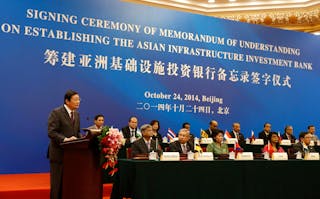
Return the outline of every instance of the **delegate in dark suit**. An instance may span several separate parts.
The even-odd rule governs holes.
[[[130,147],[131,143],[130,144],[131,132],[129,126],[127,126],[121,129],[123,136],[126,140],[126,146],[129,147]],[[140,137],[139,136],[137,132],[137,128],[136,128],[133,130],[136,138]]]
[[[50,113],[48,121],[48,134],[50,141],[48,152],[48,157],[50,161],[50,185],[51,183],[50,198],[53,199],[57,199],[61,198],[62,190],[62,184],[63,162],[63,150],[60,144],[65,141],[70,141],[75,139],[81,137],[80,132],[80,124],[79,113],[73,109],[73,121],[71,118],[66,108],[66,104],[62,106],[55,109]],[[75,96],[76,101],[78,100],[79,102],[73,106],[72,105],[69,107],[78,107],[79,105],[80,99],[77,93],[70,96]]]
[[[155,140],[150,139],[150,150],[148,150],[148,147],[143,138],[141,138],[132,143],[132,149],[131,154],[132,152],[132,157],[137,157],[135,156],[139,155],[147,154],[152,151],[157,151],[156,148],[156,144]]]
[[[305,153],[308,152],[316,152],[315,148],[311,146],[307,146],[307,149],[302,146],[304,145],[300,142],[298,143],[297,143],[293,145],[293,149],[294,153],[298,152],[299,150],[302,154],[302,157],[304,157]]]
[[[208,129],[204,131],[207,133],[207,134],[209,138],[213,138],[215,134],[216,135],[219,131],[220,133],[222,131],[223,132],[221,129],[217,129],[211,130],[212,129]]]
[[[64,105],[53,110],[50,115],[48,121],[48,135],[50,139],[49,152],[49,157],[50,161],[58,162],[62,162],[63,158],[63,150],[59,144],[63,142],[64,138],[74,136],[79,138],[80,137],[80,124],[79,113],[75,111],[74,121],[74,125],[70,118],[67,111],[64,107]]]
[[[297,138],[293,135],[292,134],[290,138],[288,138],[288,137],[286,133],[282,135],[281,138],[284,139],[288,139],[292,142],[290,143],[294,143],[296,139]]]
[[[181,143],[179,141],[175,141],[169,144],[169,148],[170,152],[176,152],[183,153],[183,151],[181,147]],[[194,145],[193,143],[189,141],[190,142],[185,143],[188,145],[186,145],[187,149],[187,152],[192,151],[194,151]]]
[[[247,145],[246,144],[245,139],[243,134],[239,132],[238,135],[238,142],[242,149],[243,148]],[[236,136],[233,130],[229,132],[231,133],[230,134],[232,138],[236,138]]]
[[[264,140],[264,144],[267,144],[268,142],[268,135],[266,135],[265,131],[263,131],[259,133],[258,136],[259,139],[263,139]]]
[[[208,136],[208,137],[212,137],[212,131],[209,129],[205,130],[205,131]]]
[[[126,155],[127,151],[126,153],[127,148],[130,148],[132,144],[130,138],[131,140],[131,131],[129,127],[130,126],[126,126],[121,129],[121,131],[126,141],[124,146],[120,148],[119,152],[118,153],[118,157],[121,158],[127,158],[127,153]],[[137,128],[132,128],[134,132],[135,138],[139,138],[139,134],[138,133]]]

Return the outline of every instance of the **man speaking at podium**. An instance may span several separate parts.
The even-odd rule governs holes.
[[[59,143],[75,140],[80,137],[80,121],[79,114],[76,110],[79,108],[80,102],[80,98],[78,93],[69,89],[65,94],[64,99],[64,105],[54,109],[49,115],[48,124],[48,134],[50,141],[48,153],[48,157],[50,161],[50,199],[61,199],[62,195],[63,154],[63,150]]]

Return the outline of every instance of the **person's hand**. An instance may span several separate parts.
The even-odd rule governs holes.
[[[65,137],[67,138],[64,138],[63,142],[72,141],[78,139],[74,136],[73,136],[69,138]]]

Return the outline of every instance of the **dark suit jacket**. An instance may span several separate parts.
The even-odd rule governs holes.
[[[261,131],[258,136],[259,139],[263,139],[264,140],[264,144],[267,144],[268,142],[268,137],[265,133],[264,131]]]
[[[182,149],[179,141],[174,141],[176,142],[173,142],[169,144],[169,148],[170,152],[177,152],[182,153]],[[188,153],[190,151],[194,151],[194,144],[190,142],[187,142],[187,149]]]
[[[213,138],[213,135],[218,132],[220,131],[224,132],[222,130],[218,129],[214,129],[214,130],[210,132],[210,130],[208,129],[204,131],[208,134],[209,139],[210,137]]]
[[[132,151],[131,150],[132,157],[136,157],[138,155],[147,154],[152,151],[159,151],[156,148],[156,144],[155,140],[153,140],[151,139],[150,147],[150,151],[149,151],[147,146],[143,138],[141,138],[132,143],[132,147],[131,145]]]
[[[73,125],[70,117],[67,111],[64,106],[60,106],[52,111],[49,116],[48,123],[48,135],[50,139],[50,141],[48,153],[48,157],[50,161],[57,162],[62,162],[63,160],[63,150],[59,143],[63,142],[64,138],[74,136],[79,138],[81,137],[80,130],[80,122],[79,113],[75,111],[74,116],[74,123]]]
[[[122,128],[122,130],[121,130],[125,139],[126,139],[126,147],[129,147],[131,145],[130,140],[131,134],[129,126],[125,126],[127,127]],[[137,131],[137,127],[135,130],[135,137],[138,138]]]
[[[210,138],[212,138],[212,131],[209,130],[211,129],[208,129],[204,131],[208,134],[209,139]]]
[[[304,157],[305,153],[304,148],[303,150],[303,145],[300,141],[299,143],[297,143],[293,145],[293,149],[294,153],[298,152],[299,151],[301,152],[303,157]],[[311,146],[308,146],[309,152],[316,152],[315,148]]]
[[[290,138],[291,142],[291,143],[295,143],[296,137],[293,135],[291,135],[291,140]],[[283,139],[288,139],[287,134],[285,133],[280,137]]]
[[[239,134],[238,142],[242,149],[243,148],[244,148],[246,144],[244,136],[240,131]],[[230,132],[230,134],[232,138],[236,138],[235,134],[232,129]]]

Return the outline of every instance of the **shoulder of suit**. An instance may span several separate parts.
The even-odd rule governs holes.
[[[180,142],[177,140],[173,142],[178,145],[179,144],[180,146]]]
[[[92,125],[92,126],[87,127],[87,129],[96,129],[96,125]]]
[[[194,145],[193,142],[189,142],[188,140],[187,145],[191,146]]]
[[[293,147],[297,146],[295,147],[301,147],[302,146],[301,142],[300,142],[293,144]]]
[[[63,107],[65,106],[59,106],[61,107],[57,107],[52,110],[51,115],[53,113],[54,114],[63,113],[67,113],[67,110]]]
[[[65,110],[64,106],[63,105],[58,107],[57,107],[52,110],[54,111],[61,111]]]
[[[172,142],[168,145],[175,145],[179,144],[179,141],[175,141],[173,142]]]
[[[127,126],[124,127],[120,130],[125,131],[126,131],[130,128]]]

